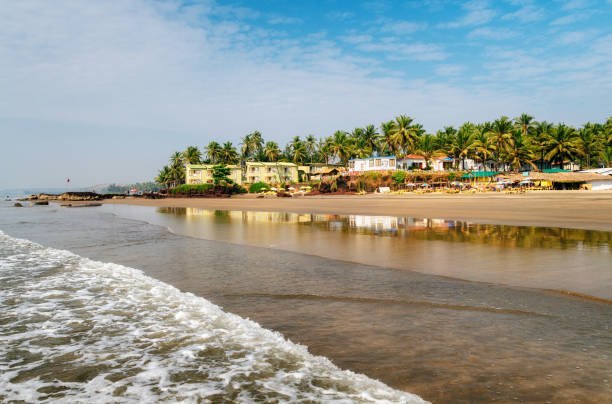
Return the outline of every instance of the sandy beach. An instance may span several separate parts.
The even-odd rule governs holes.
[[[258,211],[273,211],[305,213],[353,214],[425,217],[447,219],[469,220],[475,222],[498,224],[560,227],[606,231],[612,231],[612,191],[541,191],[517,195],[509,195],[501,193],[492,193],[468,195],[425,194],[421,195],[309,196],[286,198],[278,198],[274,197],[258,199],[253,194],[221,199],[172,198],[157,200],[131,198],[103,201],[108,204],[124,204],[166,207],[189,207],[209,209]]]

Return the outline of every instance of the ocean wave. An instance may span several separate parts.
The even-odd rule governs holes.
[[[147,276],[139,270],[115,264],[94,261],[63,250],[47,248],[27,240],[10,237],[0,231],[0,400],[96,402],[149,402],[153,401],[208,402],[226,401],[245,402],[385,402],[424,403],[418,396],[393,389],[376,380],[338,368],[326,358],[310,354],[306,347],[290,342],[279,333],[265,329],[252,321],[227,312],[205,299],[180,290]]]

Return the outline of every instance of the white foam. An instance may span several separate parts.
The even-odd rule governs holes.
[[[29,401],[54,400],[85,402],[109,401],[128,402],[217,400],[222,397],[240,402],[264,401],[387,402],[424,403],[418,396],[393,389],[368,377],[339,369],[326,358],[311,355],[305,347],[288,341],[279,333],[264,329],[254,322],[226,312],[206,299],[182,292],[133,268],[86,259],[67,251],[46,248],[30,241],[9,237],[0,231],[0,310],[9,321],[0,324],[0,401],[21,400]],[[23,351],[37,356],[22,364]],[[53,387],[66,389],[50,395],[47,390]]]

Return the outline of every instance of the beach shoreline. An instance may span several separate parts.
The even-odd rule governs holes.
[[[500,193],[492,193],[469,195],[424,194],[420,195],[372,195],[304,196],[289,198],[258,198],[254,195],[243,195],[230,198],[182,198],[152,199],[132,198],[104,200],[104,204],[122,204],[161,207],[184,207],[219,210],[266,211],[305,213],[388,216],[402,216],[456,220],[463,220],[480,223],[526,226],[541,226],[606,231],[612,231],[612,191],[539,191],[518,195],[508,195]]]

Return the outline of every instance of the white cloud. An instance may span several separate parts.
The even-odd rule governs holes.
[[[385,52],[385,57],[391,60],[412,60],[425,61],[442,60],[448,56],[438,45],[422,43],[412,43],[408,44],[397,42],[393,40],[387,41],[383,40],[383,41],[364,43],[358,45],[358,49],[368,52]]]
[[[529,4],[523,6],[516,11],[511,13],[506,14],[502,17],[504,20],[517,21],[524,23],[534,22],[541,20],[546,16],[546,12],[542,9]]]
[[[393,33],[397,35],[401,35],[410,34],[427,28],[427,24],[423,23],[419,23],[407,21],[394,21],[386,20],[380,22],[382,32],[389,32]]]
[[[279,16],[275,16],[268,19],[268,23],[274,25],[288,25],[299,24],[303,22],[302,19],[295,17]]]
[[[483,38],[497,40],[502,40],[512,38],[517,36],[517,31],[513,30],[501,27],[502,28],[482,27],[476,29],[472,31],[468,34],[468,38]]]
[[[440,24],[437,27],[444,28],[456,28],[468,26],[474,26],[487,24],[489,22],[497,15],[497,12],[489,7],[489,2],[484,0],[472,0],[464,3],[461,7],[468,12],[463,17],[456,21],[448,23]]]
[[[462,66],[450,64],[445,64],[447,65],[441,65],[436,68],[436,74],[440,75],[441,76],[456,76],[463,72],[465,70]]]
[[[597,32],[596,30],[584,30],[582,31],[570,31],[561,33],[559,37],[559,43],[563,45],[568,45],[572,44],[583,43],[588,40],[596,36]]]
[[[574,13],[566,15],[567,16],[560,17],[552,21],[550,24],[552,26],[566,25],[586,20],[592,15],[592,12],[582,12],[578,13]]]
[[[592,2],[589,0],[568,0],[563,3],[562,9],[566,10],[570,10],[581,9],[586,8],[592,5]]]

